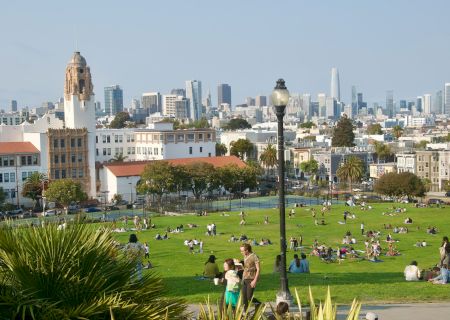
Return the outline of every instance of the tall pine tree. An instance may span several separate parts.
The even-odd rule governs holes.
[[[355,137],[353,130],[353,125],[351,120],[344,114],[340,119],[336,125],[333,132],[332,143],[332,147],[351,147],[355,145],[353,142]]]

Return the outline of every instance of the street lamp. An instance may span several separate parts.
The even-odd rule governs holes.
[[[278,166],[279,192],[279,204],[280,226],[281,271],[280,274],[280,289],[276,297],[276,304],[283,301],[291,305],[292,297],[289,291],[286,267],[286,247],[287,249],[286,241],[285,208],[285,181],[284,176],[285,172],[284,149],[284,141],[283,118],[285,114],[285,110],[289,100],[289,92],[286,87],[284,79],[279,79],[272,93],[272,102],[274,106],[277,118],[278,128],[277,138],[278,142]]]
[[[134,203],[133,202],[132,193],[132,183],[131,182],[127,183],[130,185],[130,204]]]

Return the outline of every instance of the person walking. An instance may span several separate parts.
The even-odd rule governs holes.
[[[128,244],[125,245],[124,252],[126,258],[135,263],[135,271],[132,275],[132,277],[136,276],[137,280],[140,281],[142,280],[142,271],[143,265],[142,261],[145,253],[145,249],[143,245],[139,242],[137,236],[134,234],[130,234]]]
[[[364,235],[364,222],[362,222],[360,226],[361,231],[361,235]]]
[[[145,253],[144,258],[148,259],[149,257],[149,246],[147,242],[145,242],[144,245]]]
[[[250,244],[245,243],[240,246],[240,251],[244,258],[244,265],[243,276],[242,289],[243,303],[246,309],[247,309],[250,301],[252,300],[257,283],[258,282],[261,270],[260,267],[260,262],[258,256],[252,252],[252,248]],[[253,302],[255,303],[255,298]]]

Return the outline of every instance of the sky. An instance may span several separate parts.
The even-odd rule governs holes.
[[[341,0],[305,1],[235,0],[217,1],[211,0],[117,1],[113,0],[79,1],[0,1],[0,108],[6,108],[12,98],[18,100],[19,106],[40,106],[43,101],[57,101],[63,94],[65,68],[74,51],[80,51],[90,67],[97,100],[104,102],[103,87],[117,83],[124,89],[124,105],[128,106],[132,98],[139,98],[143,92],[160,91],[163,95],[173,88],[184,88],[186,79],[202,80],[203,97],[210,88],[214,105],[217,100],[217,84],[227,82],[232,88],[232,104],[240,104],[247,96],[269,95],[278,78],[284,78],[291,93],[311,93],[313,101],[320,92],[330,93],[331,67],[339,68],[342,101],[351,102],[351,85],[356,85],[366,101],[384,103],[386,90],[394,90],[394,99],[412,99],[417,96],[443,89],[445,82],[450,82],[450,1],[446,0]]]

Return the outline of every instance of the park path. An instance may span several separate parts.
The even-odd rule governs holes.
[[[398,304],[363,305],[360,315],[360,319],[365,319],[366,312],[372,312],[378,315],[378,320],[445,320],[450,319],[450,302],[444,303],[420,303]],[[349,307],[347,306],[340,306],[338,309],[338,313],[337,320],[345,320]],[[194,315],[194,320],[198,316],[199,304],[191,304],[188,308]],[[271,305],[275,305],[274,301]]]

